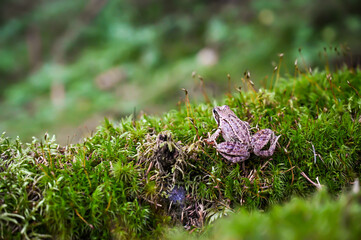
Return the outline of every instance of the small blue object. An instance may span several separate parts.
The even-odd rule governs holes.
[[[185,189],[183,187],[175,186],[174,187],[169,194],[169,200],[174,201],[172,202],[177,202],[182,203],[184,201],[186,192],[185,193]]]

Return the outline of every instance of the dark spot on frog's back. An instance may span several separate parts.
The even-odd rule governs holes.
[[[260,135],[259,137],[259,141],[263,141],[262,142],[267,140],[268,137],[265,135]]]
[[[231,152],[235,150],[233,149],[237,149],[236,144],[235,142],[224,142],[223,148],[225,149],[225,152],[229,153]]]
[[[228,141],[230,142],[225,142],[218,144],[217,148],[218,150],[222,150],[222,152],[233,155],[238,154],[243,151],[246,151],[247,149],[247,145],[243,143],[239,142],[234,142]]]

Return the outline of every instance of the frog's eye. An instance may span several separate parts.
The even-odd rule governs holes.
[[[218,112],[214,109],[213,110],[213,115],[217,123],[219,123],[219,116]]]

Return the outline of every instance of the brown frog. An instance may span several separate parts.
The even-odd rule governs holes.
[[[268,129],[263,129],[252,135],[250,132],[250,126],[248,122],[240,120],[230,108],[226,105],[222,106],[218,106],[213,109],[213,116],[218,125],[218,128],[206,141],[215,145],[217,151],[228,160],[234,163],[246,161],[250,156],[251,152],[258,156],[268,157],[273,155],[277,142],[280,136],[276,136],[272,130]],[[216,140],[221,133],[225,141],[224,142],[217,144]],[[270,145],[268,150],[263,149],[269,141]]]

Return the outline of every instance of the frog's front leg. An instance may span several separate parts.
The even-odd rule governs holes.
[[[244,143],[240,142],[237,142],[227,141],[216,145],[216,150],[225,158],[233,163],[242,162],[246,160],[250,157],[250,153],[248,145]]]
[[[216,140],[219,136],[221,132],[221,129],[218,128],[213,134],[206,139],[205,140],[207,143],[216,145]]]
[[[276,137],[273,131],[269,129],[263,129],[255,133],[252,137],[252,145],[254,154],[258,156],[267,157],[272,156],[273,154],[278,140],[281,135],[280,135]],[[270,141],[270,145],[269,149],[262,150],[268,143]]]

